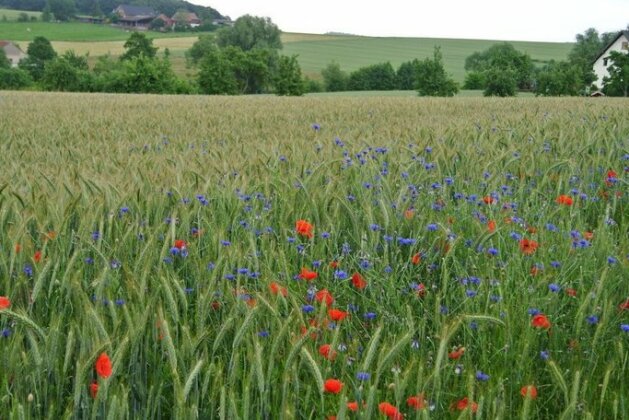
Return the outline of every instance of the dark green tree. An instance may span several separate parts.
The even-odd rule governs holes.
[[[200,35],[198,39],[192,46],[185,54],[188,64],[193,65],[197,65],[204,56],[209,53],[217,51],[217,46],[213,35],[206,34],[204,35]]]
[[[12,68],[0,68],[0,90],[18,90],[30,86],[33,82],[28,72],[24,70],[20,69]]]
[[[73,0],[49,0],[47,5],[50,9],[50,12],[54,15],[55,19],[61,21],[66,21],[73,17],[76,12],[75,1]]]
[[[350,74],[348,84],[347,83],[348,90],[360,91],[371,90],[394,90],[397,86],[396,74],[390,62],[389,62],[372,65],[360,68]]]
[[[629,53],[623,53],[616,51],[612,51],[609,56],[610,64],[607,68],[609,75],[603,78],[603,92],[609,96],[622,96],[627,97],[629,92]]]
[[[302,77],[301,69],[297,60],[297,55],[291,56],[283,56],[279,57],[278,70],[275,80],[275,90],[277,95],[284,96],[301,96],[304,92],[304,81]]]
[[[484,92],[484,96],[501,96],[499,97],[515,96],[518,80],[516,71],[510,68],[504,69],[497,67],[491,67],[484,72],[486,79],[486,86]]]
[[[233,46],[241,48],[245,52],[256,48],[271,49],[281,49],[282,45],[280,37],[281,32],[277,26],[268,18],[245,15],[237,19],[232,27],[223,28],[217,31],[217,44],[221,47]]]
[[[199,71],[197,77],[197,81],[200,93],[209,94],[223,94],[234,95],[239,93],[238,84],[231,63],[224,56],[220,50],[215,50],[206,54],[200,62]]]
[[[450,77],[446,73],[444,68],[442,55],[439,47],[435,47],[433,53],[433,59],[427,58],[419,62],[417,68],[417,89],[420,96],[454,96],[458,91],[457,83]]]
[[[57,91],[91,91],[91,74],[87,70],[76,67],[67,59],[62,56],[46,63],[44,73],[41,82],[42,87],[46,90]]]
[[[485,72],[491,68],[495,68],[505,70],[512,70],[516,75],[516,79],[517,87],[521,89],[531,89],[533,80],[534,65],[529,55],[515,49],[512,44],[506,43],[502,43],[493,45],[485,51],[480,52],[476,52],[466,58],[465,65],[465,70],[476,72]]]
[[[0,47],[0,68],[8,69],[11,68],[11,63],[7,57],[5,52],[3,48],[2,50]]]
[[[418,59],[414,59],[414,60],[402,63],[398,69],[396,74],[398,86],[397,88],[401,90],[415,90],[417,87],[417,80],[419,61]]]
[[[143,55],[148,58],[155,58],[158,47],[154,47],[152,39],[147,38],[145,34],[140,32],[133,32],[124,45],[126,52],[119,58],[122,60],[128,60]]]
[[[486,84],[486,80],[484,72],[480,71],[471,71],[466,74],[464,84],[464,89],[477,90],[481,90],[485,88]]]
[[[582,82],[584,85],[589,87],[596,79],[596,75],[594,74],[592,64],[605,45],[597,30],[593,28],[589,28],[582,34],[576,34],[576,42],[570,52],[568,57],[571,64],[575,65],[580,69],[582,77]]]
[[[42,78],[44,71],[45,63],[54,59],[57,55],[50,42],[45,38],[37,35],[27,48],[27,57],[20,61],[19,66],[30,74],[33,80],[37,81]]]
[[[536,79],[536,83],[534,91],[536,95],[547,96],[560,96],[565,95],[574,96],[582,94],[584,87],[582,79],[581,71],[578,66],[565,61],[556,62],[558,61],[551,60],[548,64],[538,71]]]
[[[342,91],[347,90],[348,79],[348,75],[340,69],[340,65],[336,62],[332,62],[325,67],[321,72],[323,78],[325,90],[329,92]]]

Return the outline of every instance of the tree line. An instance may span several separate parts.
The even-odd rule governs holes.
[[[233,27],[223,28],[213,34],[202,35],[186,53],[187,65],[197,72],[192,79],[180,79],[172,70],[168,49],[159,55],[151,40],[142,33],[134,32],[124,45],[125,53],[116,59],[110,56],[100,57],[91,70],[88,65],[86,56],[80,56],[70,51],[58,56],[46,38],[38,37],[27,47],[28,57],[20,62],[18,69],[11,69],[6,58],[0,52],[0,89],[40,89],[44,90],[131,93],[204,94],[224,94],[229,95],[269,93],[298,96],[310,91],[415,90],[422,96],[454,96],[460,87],[445,71],[440,47],[435,47],[432,57],[404,62],[396,69],[388,62],[366,66],[349,73],[344,72],[338,63],[330,63],[321,73],[322,82],[303,77],[297,57],[280,55],[282,47],[279,28],[269,19],[247,15],[237,19]],[[517,50],[509,43],[495,44],[484,51],[472,53],[465,61],[466,76],[463,89],[482,89],[486,96],[513,96],[518,91],[529,91],[541,96],[584,95],[599,87],[592,84],[596,79],[592,67],[594,59],[613,37],[609,34],[599,35],[595,29],[590,29],[579,35],[567,61],[551,61],[538,67],[528,54]],[[629,53],[611,53],[608,78],[604,80],[603,92],[610,96],[627,96],[629,85]]]

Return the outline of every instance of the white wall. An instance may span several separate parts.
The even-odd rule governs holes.
[[[609,57],[609,51],[617,51],[625,53],[629,51],[626,49],[622,49],[623,42],[629,42],[629,41],[623,34],[610,47],[606,51],[594,64],[593,69],[597,77],[596,85],[601,89],[603,85],[603,78],[609,75],[606,67],[612,63],[608,61],[607,66],[604,65],[604,60]]]

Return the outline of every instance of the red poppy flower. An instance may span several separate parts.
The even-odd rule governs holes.
[[[423,283],[419,283],[416,287],[415,289],[418,296],[420,297],[424,297],[426,294],[426,289],[424,284]]]
[[[412,256],[411,260],[412,264],[416,265],[420,264],[421,260],[421,256],[420,253],[416,253],[416,254]]]
[[[312,238],[313,236],[313,232],[312,232],[314,227],[312,224],[305,220],[299,220],[296,222],[296,226],[295,228],[297,233],[308,238]]]
[[[566,294],[571,297],[576,297],[577,293],[577,291],[573,288],[567,288],[566,290]]]
[[[318,351],[320,355],[327,359],[331,361],[335,359],[337,355],[336,351],[332,349],[330,344],[324,344],[319,347]]]
[[[561,194],[556,200],[556,203],[561,205],[570,206],[573,204],[573,200],[570,196]]]
[[[111,376],[112,372],[112,367],[110,359],[106,353],[102,353],[98,358],[95,365],[96,372],[99,376],[103,378],[107,378]]]
[[[306,267],[302,268],[300,273],[298,277],[303,280],[310,281],[315,279],[319,276],[316,272],[308,270]]]
[[[495,220],[489,220],[487,224],[487,228],[490,233],[492,233],[494,232],[496,228],[496,224]]]
[[[15,244],[15,253],[19,253],[21,252],[22,248],[20,244]]]
[[[409,397],[407,400],[407,406],[414,409],[418,410],[426,408],[426,401],[424,397],[424,393],[417,394],[419,395]]]
[[[0,310],[6,309],[10,308],[11,304],[11,302],[8,298],[4,296],[0,296]]]
[[[626,299],[626,300],[619,305],[619,309],[622,310],[629,310],[629,298]]]
[[[351,280],[354,287],[358,289],[363,289],[367,286],[367,282],[364,279],[360,273],[356,272],[352,276]]]
[[[47,240],[48,239],[53,240],[56,238],[57,234],[55,231],[51,230],[52,231],[48,231],[45,236]]]
[[[616,172],[612,170],[610,170],[607,172],[607,176],[605,180],[606,185],[609,187],[613,185],[612,179],[618,177]]]
[[[532,317],[531,325],[536,328],[548,329],[551,327],[551,323],[548,318],[548,317],[543,314],[537,314]]]
[[[530,270],[530,274],[531,276],[535,276],[541,271],[538,265],[533,265]]]
[[[522,387],[520,393],[523,397],[527,397],[532,399],[533,400],[537,398],[538,393],[536,387],[533,385],[527,385]]]
[[[459,347],[458,349],[453,351],[448,354],[448,358],[452,360],[457,360],[461,357],[462,357],[465,352],[465,347]]]
[[[414,216],[414,209],[410,208],[406,210],[405,209],[404,216],[406,220],[411,220]]]
[[[337,269],[339,266],[339,262],[335,260],[334,260],[329,263],[330,268]]]
[[[185,247],[187,246],[185,241],[180,239],[174,241],[174,247],[179,249],[180,250],[187,248]]]
[[[527,239],[523,239],[519,241],[519,247],[520,251],[526,255],[530,255],[534,253],[538,247],[538,243],[536,241]]]
[[[336,379],[327,379],[324,384],[324,392],[329,393],[337,394],[340,393],[344,385],[340,380]]]
[[[322,289],[315,294],[315,299],[319,302],[325,302],[326,305],[329,306],[334,302],[334,299],[331,293],[326,289]]]
[[[483,202],[487,205],[491,205],[496,203],[496,199],[490,196],[487,196],[483,197]]]
[[[33,258],[36,263],[39,263],[41,260],[42,256],[42,252],[39,250],[37,251],[36,251]]]
[[[328,311],[328,316],[334,321],[341,321],[347,317],[348,313],[344,311],[337,309],[331,309],[329,310]]]
[[[93,399],[96,399],[99,387],[98,383],[94,381],[89,386],[90,394]]]
[[[594,236],[593,232],[589,231],[585,231],[587,232],[583,232],[583,236],[586,240],[590,241],[592,240]]]
[[[393,419],[398,420],[403,418],[403,416],[395,406],[387,402],[381,402],[378,407],[380,412],[390,419]]]
[[[351,402],[348,402],[347,404],[347,408],[351,411],[355,412],[358,411],[358,403],[355,401]]]
[[[287,296],[287,291],[286,287],[284,287],[275,282],[271,282],[269,286],[269,288],[272,294],[276,295],[280,294],[285,297]]]
[[[469,408],[470,409],[472,413],[476,413],[478,409],[478,404],[475,402],[469,402],[468,397],[465,397],[460,400],[456,402],[455,407],[457,410],[461,411],[465,410]]]

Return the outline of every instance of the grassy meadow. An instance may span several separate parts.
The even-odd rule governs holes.
[[[59,94],[1,92],[0,200],[0,413],[9,418],[311,418],[469,418],[474,411],[479,418],[629,418],[629,215],[628,206],[629,124],[626,100],[603,99],[308,97],[304,98]]]

